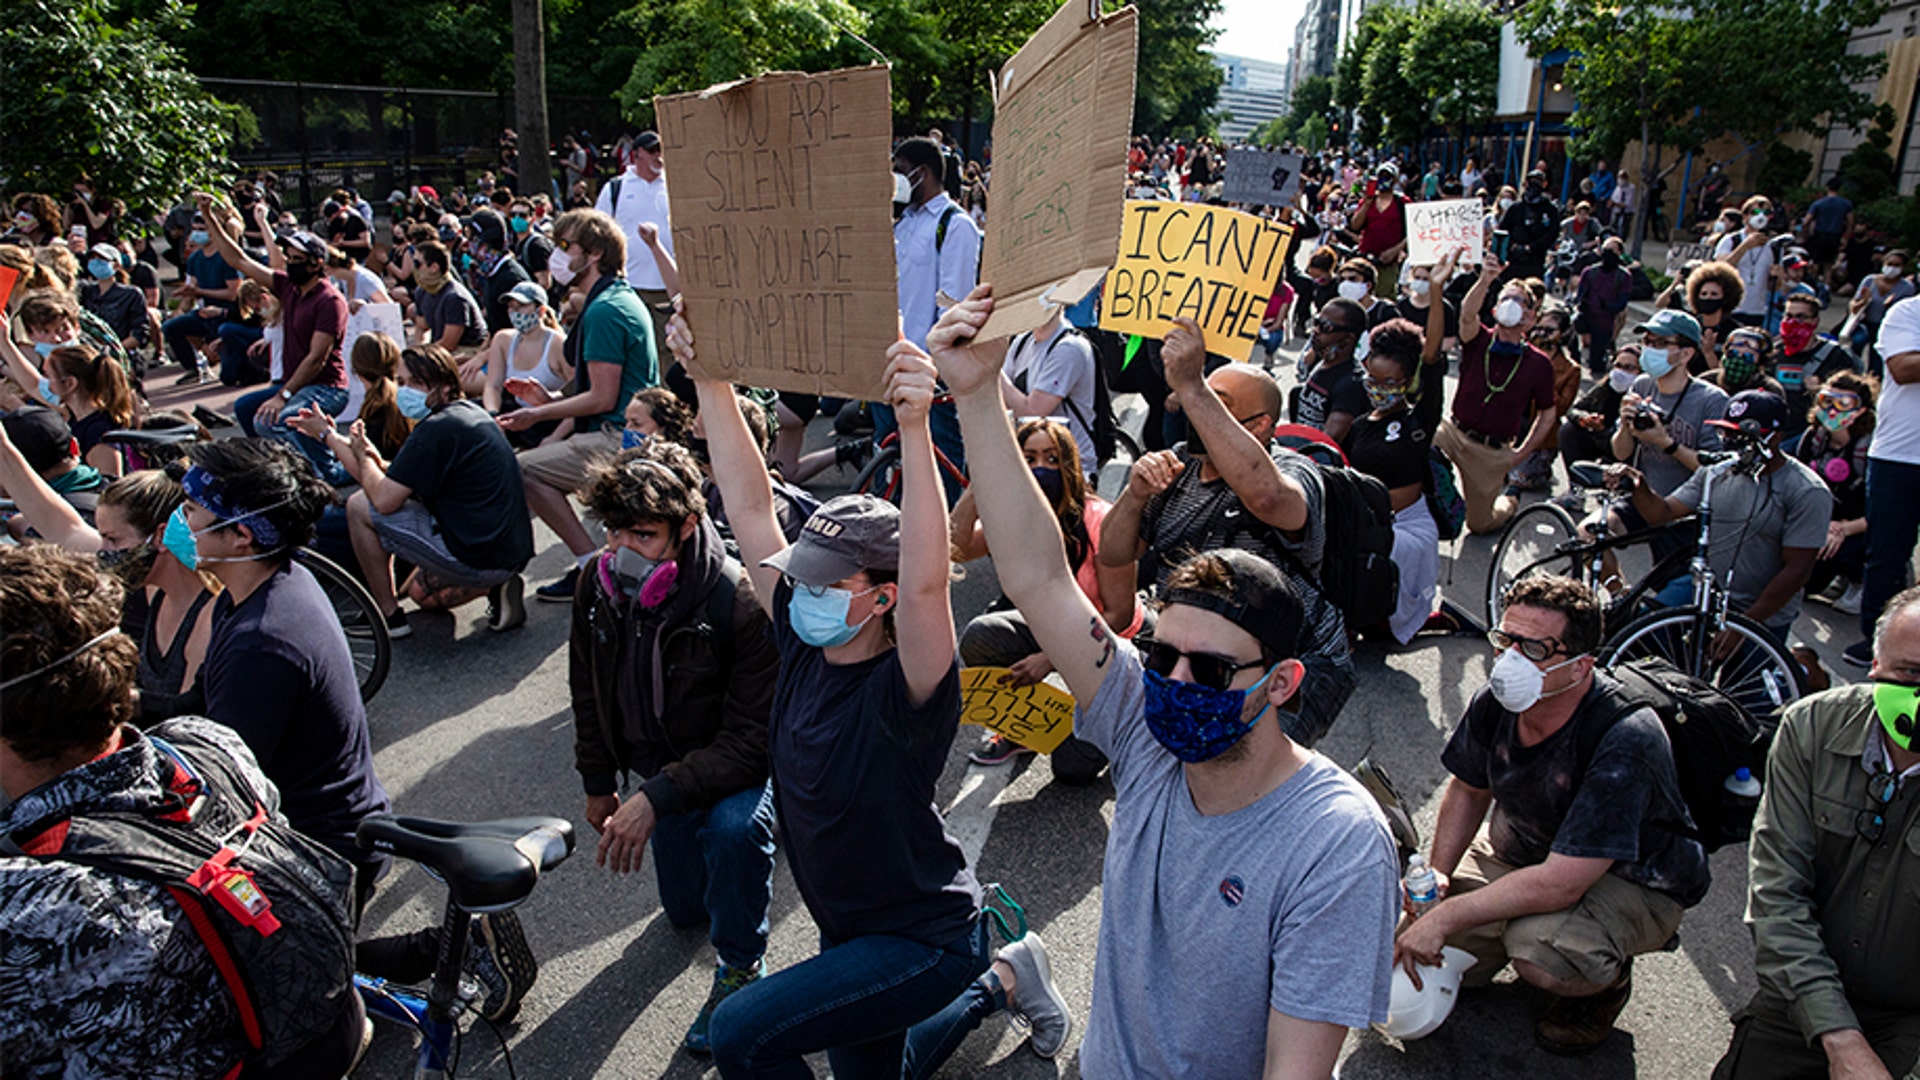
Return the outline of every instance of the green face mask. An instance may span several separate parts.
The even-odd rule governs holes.
[[[1902,750],[1913,751],[1920,739],[1920,720],[1915,719],[1920,707],[1920,686],[1881,681],[1876,684],[1874,700],[1877,713],[1889,740]]]

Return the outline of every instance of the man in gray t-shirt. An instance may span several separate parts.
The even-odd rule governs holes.
[[[1642,430],[1624,416],[1614,442],[1632,441],[1632,453],[1623,458],[1638,467],[1656,493],[1671,494],[1697,472],[1697,452],[1715,452],[1722,448],[1719,430],[1708,422],[1724,417],[1729,395],[1719,387],[1682,373],[1676,389],[1669,389],[1660,384],[1671,380],[1656,380],[1646,374],[1638,375],[1627,393],[1657,409],[1661,420]]]
[[[1706,486],[1711,472],[1709,565],[1717,580],[1731,572],[1730,609],[1766,626],[1783,644],[1801,609],[1801,593],[1826,538],[1833,504],[1829,488],[1806,466],[1777,448],[1788,410],[1782,398],[1766,390],[1748,390],[1730,399],[1724,420],[1710,421],[1742,448],[1744,461],[1703,468],[1674,492],[1662,498],[1630,472],[1627,480],[1638,484],[1633,493],[1633,506],[1653,525],[1697,511],[1709,491]]]

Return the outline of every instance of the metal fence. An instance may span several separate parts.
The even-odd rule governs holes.
[[[444,194],[471,188],[483,170],[501,171],[500,135],[515,125],[512,95],[507,93],[214,78],[201,79],[206,90],[222,100],[246,108],[253,120],[232,132],[232,160],[246,171],[269,170],[279,174],[281,198],[294,210],[312,210],[336,187],[356,187],[368,201],[381,202],[389,191],[428,183]],[[602,147],[613,140],[622,121],[612,99],[549,96],[549,130],[556,142],[566,132],[590,131]],[[535,150],[522,146],[523,156]]]

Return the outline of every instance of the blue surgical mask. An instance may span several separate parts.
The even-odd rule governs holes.
[[[103,281],[114,276],[114,266],[105,260],[99,259],[90,259],[87,264],[89,273],[94,279]]]
[[[189,240],[193,245],[200,246],[204,246],[208,244],[210,239],[209,233],[205,230],[192,230],[189,235]]]
[[[623,451],[637,448],[645,444],[650,438],[649,434],[629,428],[623,428],[621,446]]]
[[[426,392],[416,387],[404,386],[398,388],[396,394],[396,404],[403,416],[416,421],[426,418],[431,412]]]
[[[1673,369],[1668,348],[1643,346],[1640,356],[1640,366],[1643,373],[1657,380],[1663,377]]]
[[[1050,503],[1058,504],[1063,496],[1064,488],[1063,476],[1060,468],[1037,466],[1031,469],[1032,474]]]
[[[1143,670],[1146,724],[1154,738],[1181,762],[1195,764],[1212,760],[1235,746],[1265,716],[1271,702],[1250,720],[1241,720],[1247,696],[1261,689],[1272,671],[1246,690],[1218,689],[1174,680],[1149,670]]]
[[[38,392],[40,397],[51,405],[56,407],[60,405],[61,401],[60,395],[52,389],[49,379],[43,375],[38,381]]]
[[[848,624],[847,619],[852,599],[857,595],[864,595],[878,586],[857,593],[836,587],[816,588],[798,584],[794,589],[789,604],[789,623],[796,635],[806,644],[820,648],[830,648],[845,644],[853,639],[872,616],[858,624]]]

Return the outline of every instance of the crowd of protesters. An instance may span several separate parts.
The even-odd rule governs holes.
[[[294,827],[354,865],[359,911],[385,866],[350,842],[354,823],[388,806],[344,653],[347,634],[291,551],[311,543],[363,580],[391,639],[410,634],[409,614],[485,602],[490,631],[524,627],[537,518],[572,559],[534,598],[571,605],[567,684],[585,812],[602,866],[629,873],[651,849],[668,920],[707,929],[717,956],[710,994],[683,1039],[728,1077],[799,1075],[824,1050],[838,1076],[929,1076],[988,1016],[1011,1012],[1047,1058],[1083,1019],[1082,1071],[1099,1076],[1329,1076],[1348,1028],[1388,1023],[1396,968],[1414,982],[1464,949],[1470,986],[1507,966],[1554,998],[1535,1035],[1552,1050],[1582,1054],[1606,1040],[1631,993],[1633,956],[1667,947],[1708,881],[1666,734],[1647,708],[1600,719],[1617,686],[1596,664],[1605,596],[1569,578],[1523,579],[1489,632],[1499,658],[1440,759],[1450,776],[1429,854],[1437,903],[1411,906],[1381,798],[1315,750],[1377,653],[1471,626],[1441,585],[1447,544],[1489,543],[1534,494],[1585,510],[1572,467],[1600,463],[1613,490],[1581,529],[1620,535],[1692,513],[1723,449],[1742,464],[1716,495],[1711,568],[1737,611],[1791,649],[1810,688],[1829,679],[1794,627],[1806,599],[1859,621],[1843,659],[1872,679],[1797,704],[1782,721],[1750,851],[1760,983],[1716,1076],[1898,1075],[1920,1044],[1920,1003],[1894,970],[1915,937],[1920,596],[1906,586],[1920,515],[1920,304],[1906,251],[1862,251],[1838,181],[1796,221],[1725,183],[1700,220],[1712,253],[1656,291],[1621,234],[1645,197],[1626,174],[1595,161],[1565,207],[1542,166],[1517,177],[1355,150],[1304,154],[1298,198],[1255,210],[1294,230],[1251,364],[1208,355],[1190,321],[1147,343],[1099,330],[1096,292],[1008,342],[976,342],[995,300],[979,266],[992,172],[936,128],[892,148],[900,313],[882,401],[845,402],[697,378],[698,343],[683,317],[660,137],[563,135],[554,191],[522,194],[513,132],[471,194],[410,185],[376,207],[344,186],[307,212],[287,208],[270,174],[195,193],[149,224],[81,176],[67,193],[18,193],[0,264],[18,273],[0,328],[0,487],[15,506],[0,593],[0,771],[10,834],[53,800],[111,799],[154,767],[147,727],[216,721],[218,742]],[[979,880],[933,802],[959,726],[962,667],[1008,667],[1008,685],[1062,681],[1079,703],[1074,735],[1052,754],[1059,781],[1115,784],[1092,1002],[1065,1001],[1038,933],[993,950]],[[47,920],[111,921],[33,858],[0,853],[0,926],[36,946],[0,955],[0,1061],[51,1076],[74,1044],[15,978],[22,963],[95,965],[114,1008],[130,1008],[124,958],[79,957],[54,945]],[[1135,138],[1128,146],[1129,196],[1220,203],[1231,148],[1217,141]],[[1377,486],[1391,512],[1394,595],[1366,606],[1334,587],[1351,558],[1329,517],[1355,484]],[[535,970],[512,913],[491,913],[472,947],[487,1016],[511,1016]],[[91,1074],[194,1075],[236,1046],[232,1017],[200,1009],[197,1053],[156,1064],[123,1031],[91,1045]],[[818,956],[776,973],[764,964],[774,853],[782,850],[822,939]],[[1483,204],[1489,245],[1412,261],[1408,205],[1461,197]],[[898,448],[895,496],[818,494],[800,485],[866,463],[885,440]],[[1003,601],[956,627],[949,571],[994,551]],[[245,388],[229,412],[155,409],[156,380]],[[431,970],[432,934],[361,946],[362,969]],[[177,461],[108,437],[136,427],[195,427],[201,439]],[[1137,455],[1117,450],[1112,393],[1141,393],[1148,412]],[[208,971],[202,956],[171,968],[149,1024]],[[1887,900],[1833,912],[1820,899],[1884,879]],[[1030,750],[993,734],[969,755],[989,768]],[[63,731],[15,717],[87,713],[114,719]],[[182,911],[143,893],[144,917],[168,924]],[[814,419],[832,427],[830,446],[804,453]],[[151,951],[150,930],[103,947]],[[1158,982],[1213,994],[1145,994]]]

